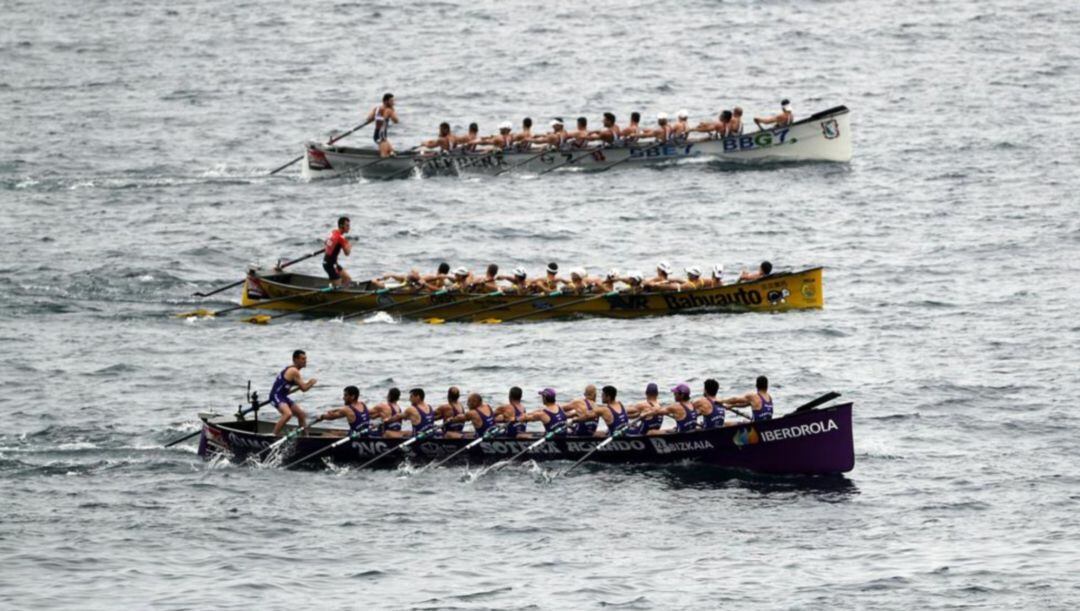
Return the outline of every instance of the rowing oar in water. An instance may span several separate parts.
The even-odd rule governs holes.
[[[408,299],[401,301],[383,305],[379,305],[361,310],[341,317],[343,321],[377,311],[383,311],[402,306],[435,296],[447,294],[449,291],[445,289],[440,290],[432,293],[427,293]]]
[[[606,144],[602,146],[590,149],[578,156],[572,156],[561,163],[557,164],[538,173],[537,175],[540,176],[553,171],[567,165],[572,164],[585,157],[607,148]]]
[[[568,474],[575,468],[589,458],[591,455],[605,447],[618,438],[623,436],[628,433],[630,429],[643,419],[639,417],[615,431],[606,439],[598,444],[565,470],[554,475],[552,479],[561,475],[564,476]]]
[[[358,466],[357,469],[362,469],[378,461],[388,455],[399,450],[404,451],[414,443],[435,434],[437,429],[442,427],[432,426],[430,429],[412,437],[403,443],[397,445],[381,453],[373,458]]]
[[[474,316],[499,309],[504,309],[528,303],[542,299],[562,295],[561,291],[557,290],[549,293],[531,296],[527,298],[493,306],[443,319],[433,318],[426,321],[432,324],[441,324],[447,322],[451,322]],[[498,319],[491,319],[485,322],[495,321]]]
[[[496,425],[491,428],[482,435],[443,459],[427,464],[417,471],[418,474],[430,468],[436,468],[448,462],[460,454],[469,450],[475,447],[484,441],[492,437],[505,431],[507,425]]]
[[[365,426],[356,431],[351,431],[341,439],[327,446],[309,454],[299,459],[291,461],[283,466],[283,469],[288,469],[294,466],[305,462],[355,439],[362,437],[367,434],[369,430],[369,426]]]
[[[363,291],[358,293],[354,293],[342,298],[329,301],[325,303],[320,303],[276,315],[260,314],[241,319],[242,322],[246,322],[254,324],[268,324],[270,321],[307,312],[313,310],[330,307],[342,303],[365,296],[384,294],[392,289],[380,289],[373,292],[369,291]]]
[[[492,471],[496,471],[513,462],[519,457],[540,447],[552,439],[567,428],[573,421],[567,420],[546,433],[536,441],[508,459],[498,462],[483,470],[476,476],[478,478]]]
[[[491,292],[461,300],[448,302],[409,312],[411,316],[422,312],[426,312],[453,306],[468,304],[479,300],[506,295],[500,290]],[[436,317],[432,317],[424,320],[430,324],[441,324],[447,321]]]
[[[329,140],[327,144],[332,144],[340,140],[371,123],[375,119],[371,119],[353,128],[348,131]],[[271,176],[292,165],[304,158],[304,154],[273,170],[268,174]]]
[[[205,293],[201,292],[196,292],[191,296],[202,297],[208,297],[229,289],[240,285],[245,282],[246,278]],[[324,253],[324,249],[320,248],[312,253],[293,260],[278,264],[275,269],[280,271],[287,267],[315,256]]]
[[[608,166],[601,168],[598,172],[604,172],[610,170],[610,169],[633,159],[646,156],[648,152],[672,143],[665,141],[660,141],[653,145],[643,149],[637,149],[642,151],[642,153],[636,157],[631,154],[629,154],[624,158]],[[632,152],[633,149],[628,149],[628,151]]]
[[[202,317],[215,317],[235,310],[246,309],[263,306],[269,304],[305,297],[321,293],[331,292],[340,288],[332,285],[321,289],[299,293],[266,300],[259,300],[249,304],[244,304],[233,306],[212,312],[206,309],[201,308],[194,311],[176,314],[175,317],[179,318]]]
[[[238,412],[238,416],[242,416],[247,414],[271,403],[270,399],[254,404],[249,407]],[[199,430],[180,438],[174,440],[166,444],[164,447],[168,448],[187,440],[198,435],[202,432],[202,427]],[[296,387],[292,387],[286,394],[290,394],[299,389]]]
[[[611,291],[609,292],[590,296],[582,299],[574,300],[545,309],[542,309],[524,313],[502,319],[496,319],[494,318],[481,321],[488,324],[498,324],[521,319],[537,315],[549,313],[553,311],[587,302],[618,295],[619,291]]]

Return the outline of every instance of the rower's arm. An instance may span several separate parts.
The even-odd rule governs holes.
[[[727,406],[738,407],[751,405],[751,402],[749,394],[748,395],[736,396],[721,400],[721,403]]]
[[[335,409],[331,409],[316,417],[315,422],[334,420],[342,418],[347,418],[346,410],[343,408],[337,408]]]

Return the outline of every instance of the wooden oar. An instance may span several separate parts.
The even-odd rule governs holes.
[[[284,268],[305,260],[324,252],[324,248],[320,248],[312,253],[284,263],[281,263],[274,268],[277,270],[283,270]],[[246,278],[206,293],[200,292],[193,293],[193,296],[202,297],[207,297],[240,285],[244,283]]]
[[[309,296],[321,293],[331,292],[340,288],[332,285],[324,288],[266,300],[259,300],[253,303],[244,305],[244,304],[233,306],[212,312],[206,309],[201,308],[194,311],[176,314],[175,317],[179,318],[202,317],[215,317],[225,313],[237,310],[257,307],[265,305]]]
[[[437,428],[441,427],[432,426],[430,429],[412,437],[403,443],[397,445],[381,453],[375,457],[358,466],[357,469],[362,469],[374,463],[393,452],[399,450],[404,451],[414,443],[435,434]]]
[[[168,448],[173,446],[198,435],[202,432],[202,427],[199,430],[180,438],[174,440],[166,444],[164,447]],[[271,403],[270,399],[254,404],[249,407],[238,412],[238,416],[242,416],[248,413]],[[290,394],[298,389],[296,386],[288,390],[287,394]]]
[[[371,119],[353,128],[348,131],[329,140],[327,144],[332,144],[338,141],[373,122],[375,119]],[[304,158],[304,154],[273,170],[268,174],[271,176],[292,165]]]
[[[571,306],[591,301],[597,300],[601,298],[619,295],[619,291],[611,291],[603,294],[589,296],[582,299],[574,300],[546,309],[533,311],[520,314],[502,319],[488,319],[482,322],[489,324],[499,324],[528,317],[547,313]]]
[[[554,475],[552,479],[559,476],[563,476],[569,474],[575,468],[589,458],[593,454],[614,441],[616,439],[626,434],[631,428],[643,419],[639,417],[610,434],[608,438],[598,444],[565,470]]]
[[[366,435],[369,430],[369,426],[365,426],[357,431],[351,431],[340,440],[333,443],[326,447],[322,448],[303,457],[285,464],[282,468],[288,469],[298,464],[300,464],[353,440]]]
[[[443,459],[425,465],[416,472],[419,473],[431,468],[436,468],[448,462],[460,454],[469,450],[475,447],[484,441],[506,430],[506,425],[496,425],[491,428],[482,435]]]
[[[431,293],[427,293],[408,299],[402,301],[384,305],[379,305],[346,315],[342,317],[342,321],[364,315],[371,312],[382,311],[405,305],[434,296],[441,295],[448,293],[449,291],[444,289]]]
[[[557,297],[563,293],[557,290],[549,293],[531,296],[527,298],[510,302],[506,304],[497,305],[443,319],[432,319],[427,322],[434,324],[438,324],[460,320],[469,317],[495,310],[508,308],[550,297]]]
[[[521,456],[534,450],[545,444],[567,428],[572,422],[572,420],[567,420],[562,424],[547,432],[539,439],[508,459],[500,461],[481,471],[477,476],[478,478],[488,473],[502,468],[506,465],[511,463]]]
[[[579,160],[596,152],[607,148],[606,144],[599,147],[594,148],[587,151],[578,156],[574,156],[559,164],[557,164],[537,174],[539,176],[546,174],[566,165],[574,163]]]
[[[380,289],[375,291],[363,291],[358,293],[354,293],[342,298],[329,301],[330,302],[316,304],[291,311],[275,315],[261,314],[242,319],[240,321],[255,324],[267,324],[272,320],[278,319],[322,308],[328,307],[365,296],[382,294],[390,291],[392,289]]]
[[[500,289],[489,293],[487,293],[462,300],[447,302],[449,303],[439,304],[418,310],[415,310],[408,313],[411,316],[418,313],[440,309],[447,307],[466,304],[488,298],[502,296],[505,294]],[[424,319],[428,324],[443,324],[446,320],[435,317]]]
[[[809,410],[840,397],[840,393],[834,391],[830,391],[798,407],[784,416],[789,415]]]

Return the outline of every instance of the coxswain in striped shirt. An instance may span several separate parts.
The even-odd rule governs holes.
[[[367,120],[374,123],[373,139],[377,146],[381,157],[388,157],[394,154],[394,149],[388,138],[389,126],[390,122],[399,123],[398,116],[394,107],[395,103],[393,94],[387,92],[382,99],[382,104],[374,108],[367,116]]]
[[[351,282],[351,278],[338,261],[338,257],[342,252],[346,256],[351,255],[351,245],[345,236],[350,228],[350,218],[342,216],[338,219],[337,228],[333,229],[324,243],[324,252],[323,269],[327,274],[333,286],[346,286]]]
[[[273,435],[278,436],[283,428],[294,415],[297,419],[300,427],[307,429],[306,413],[299,404],[293,401],[288,395],[289,389],[293,386],[297,387],[302,392],[306,392],[317,383],[315,378],[305,381],[300,372],[307,364],[306,352],[302,350],[294,350],[292,357],[292,364],[281,371],[275,378],[269,396],[270,402],[281,414],[273,429]]]
[[[726,398],[721,401],[724,405],[733,407],[744,406],[750,406],[752,411],[751,416],[754,421],[767,420],[773,418],[773,400],[768,390],[769,384],[768,378],[764,375],[756,377],[756,390],[742,395]]]

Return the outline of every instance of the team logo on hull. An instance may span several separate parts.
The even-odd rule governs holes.
[[[733,439],[734,444],[739,448],[749,445],[754,445],[760,442],[760,437],[755,428],[751,426],[746,429],[741,430],[736,433]]]
[[[840,134],[840,130],[837,122],[834,118],[821,123],[821,126],[823,134],[826,139],[836,139]]]

